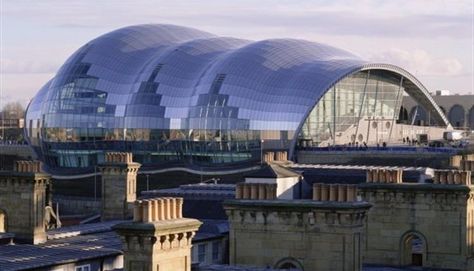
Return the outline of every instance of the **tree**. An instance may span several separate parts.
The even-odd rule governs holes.
[[[23,141],[23,130],[21,124],[20,119],[24,118],[25,114],[25,110],[21,103],[17,102],[11,102],[4,105],[0,114],[0,141],[11,141],[15,143]]]
[[[25,109],[24,108],[20,102],[9,102],[3,106],[2,113],[2,118],[7,119],[15,119],[24,118],[25,113]]]

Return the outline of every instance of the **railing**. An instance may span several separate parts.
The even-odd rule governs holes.
[[[357,146],[353,147],[343,146],[332,146],[330,147],[298,147],[298,150],[302,151],[323,152],[338,152],[336,151],[343,152],[422,152],[445,153],[456,153],[460,150],[453,148],[428,147],[402,147],[404,146],[396,147],[367,147],[361,146],[357,147]]]

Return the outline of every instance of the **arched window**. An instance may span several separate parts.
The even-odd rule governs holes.
[[[280,260],[275,264],[275,269],[278,269],[292,271],[304,271],[302,264],[296,259],[294,258],[288,257]]]
[[[456,104],[457,105],[452,106],[449,112],[448,117],[449,120],[452,126],[457,128],[464,127],[465,112],[464,108],[460,105]]]
[[[403,266],[423,266],[426,264],[427,246],[427,242],[425,237],[421,233],[414,231],[409,231],[402,236],[400,240],[400,257],[401,255],[400,264]]]
[[[446,110],[443,106],[439,106],[443,113],[446,114]]]
[[[428,123],[428,119],[427,114],[424,108],[418,105],[414,107],[413,107],[410,112],[410,124],[421,126],[427,125]]]
[[[469,115],[468,124],[471,130],[474,130],[474,106],[472,106],[469,112]]]
[[[404,124],[408,123],[409,119],[409,117],[408,112],[406,108],[402,106],[400,109],[398,121],[400,123],[404,123]]]

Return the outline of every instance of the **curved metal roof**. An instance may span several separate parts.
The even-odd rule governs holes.
[[[408,93],[434,114],[440,122],[448,125],[447,119],[435,104],[425,88],[409,73],[395,66],[369,63],[348,52],[324,44],[294,39],[274,39],[255,42],[241,39],[221,37],[194,29],[171,25],[138,25],[120,29],[96,38],[82,47],[68,59],[56,75],[39,93],[32,102],[28,111],[29,118],[45,114],[45,125],[51,127],[91,127],[114,128],[195,129],[212,129],[297,131],[310,111],[329,88],[346,76],[362,70],[376,69],[398,74],[408,79],[404,83]],[[73,100],[78,94],[71,94],[72,89],[85,93],[80,98],[90,97],[90,101],[80,100],[86,105],[79,105]],[[103,103],[103,112],[88,112],[87,103]]]

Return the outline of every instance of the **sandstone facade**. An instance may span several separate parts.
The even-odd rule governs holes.
[[[362,202],[339,202],[304,200],[235,200],[226,202],[225,208],[229,218],[230,228],[230,264],[279,268],[296,268],[300,270],[361,270],[362,258],[361,251],[364,223],[370,204]]]
[[[50,175],[40,172],[40,163],[37,161],[17,161],[15,167],[15,171],[0,172],[0,231],[14,233],[16,241],[38,244],[46,241],[45,227],[45,208],[47,204],[47,187],[51,185]]]
[[[105,159],[105,163],[99,165],[99,169],[102,177],[102,207],[101,216],[102,220],[126,219],[131,217],[132,215],[133,204],[136,199],[136,184],[137,172],[141,165],[132,161],[132,153],[126,153],[114,152],[112,153],[106,153]]]
[[[462,185],[470,182],[465,175],[458,172],[449,176],[449,184],[444,171],[436,179],[436,183],[367,183],[359,185],[360,195],[364,201],[370,202],[373,206],[368,216],[364,246],[365,252],[364,263],[402,266],[415,264],[433,268],[449,268],[459,270],[473,270],[469,265],[474,255],[474,191],[470,185]]]

